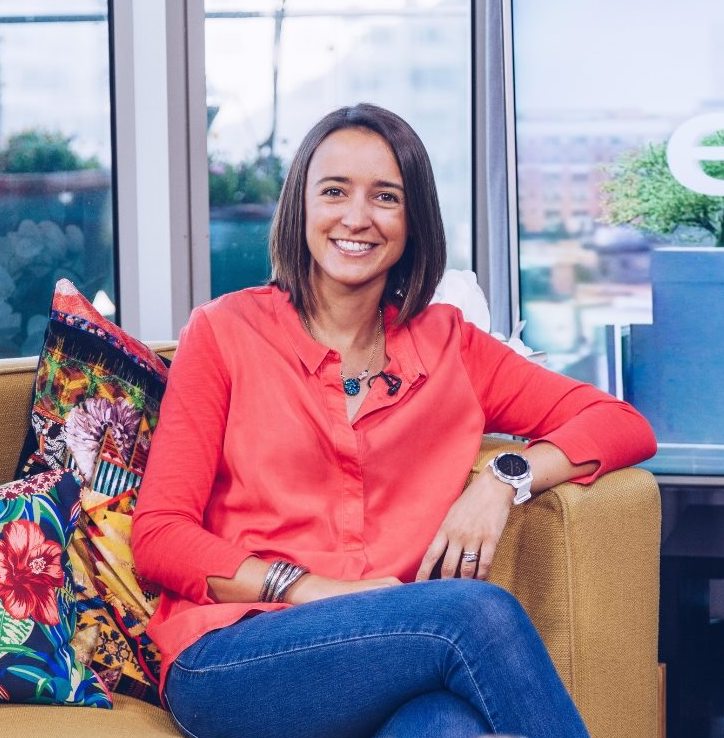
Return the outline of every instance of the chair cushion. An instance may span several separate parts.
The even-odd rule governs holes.
[[[69,708],[32,705],[0,705],[0,734],[25,738],[98,738],[103,735],[112,738],[178,738],[181,734],[175,727],[169,713],[160,708],[125,695],[115,694],[113,698],[114,710],[96,710],[80,707]]]

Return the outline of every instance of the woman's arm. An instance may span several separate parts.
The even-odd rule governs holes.
[[[470,484],[450,508],[437,533],[427,550],[416,576],[417,580],[428,579],[437,562],[442,559],[441,576],[445,578],[454,577],[460,567],[460,577],[487,579],[494,553],[507,521],[514,497],[514,489],[509,485],[497,479],[487,466]],[[533,478],[531,490],[534,494],[546,490],[555,485],[574,478],[593,475],[596,471],[597,463],[572,464],[561,450],[550,443],[542,442],[526,450],[524,454],[529,462]],[[477,552],[480,557],[478,562],[460,562],[463,551]]]
[[[532,438],[524,453],[530,464],[533,477],[532,492],[540,492],[567,480],[588,484],[607,471],[637,463],[655,453],[656,443],[650,425],[633,407],[591,386],[551,372],[519,356],[492,338],[461,320],[463,360],[485,415],[487,432],[500,432]],[[500,537],[507,521],[514,494],[513,488],[495,477],[489,468],[485,468],[452,505],[426,552],[416,578],[428,579],[436,563],[442,558],[441,576],[452,577],[459,570],[462,577],[486,578]],[[461,562],[462,551],[477,552],[480,557],[479,562]]]
[[[135,564],[141,575],[198,603],[214,602],[208,593],[207,576],[231,577],[251,552],[205,529],[203,521],[222,452],[231,388],[231,381],[206,313],[203,309],[196,309],[182,332],[162,403],[159,422],[154,432],[149,457],[133,519],[132,544]]]
[[[353,581],[347,580],[339,580],[308,573],[303,576],[289,588],[284,599],[286,603],[296,605],[332,596],[397,585],[401,583],[399,579],[391,577]],[[214,600],[218,602],[257,602],[270,564],[255,557],[250,557],[243,562],[233,577],[229,578],[214,576],[208,577],[209,591]]]
[[[591,474],[579,468],[571,481],[587,484],[609,471],[641,462],[656,453],[656,440],[650,425],[642,415],[632,406],[593,386],[556,373],[526,359],[460,318],[462,360],[485,416],[485,433],[505,433],[530,439],[529,448],[546,441],[560,449],[571,464],[577,467],[591,462],[596,464]]]
[[[206,530],[203,521],[222,453],[231,389],[231,382],[207,315],[203,310],[195,310],[182,334],[172,365],[158,426],[155,431],[141,492],[133,517],[132,542],[135,564],[141,575],[198,603],[229,602],[257,602],[269,565],[244,548]],[[291,587],[284,599],[293,605],[339,594],[398,584],[394,577],[359,581],[345,581],[307,574]]]

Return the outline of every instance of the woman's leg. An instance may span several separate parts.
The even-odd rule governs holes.
[[[187,732],[199,738],[274,738],[369,738],[405,703],[427,692],[450,690],[478,711],[493,733],[512,733],[537,738],[582,738],[588,735],[534,628],[516,600],[504,590],[484,582],[457,579],[418,583],[336,597],[250,618],[205,636],[179,656],[170,671],[165,692],[174,716]]]
[[[411,700],[400,707],[374,736],[374,738],[478,738],[489,734],[491,728],[483,719],[481,714],[461,698],[448,691],[442,690],[425,694]]]

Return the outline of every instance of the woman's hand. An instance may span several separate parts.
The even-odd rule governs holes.
[[[285,597],[285,602],[296,605],[338,595],[347,594],[380,588],[400,585],[401,581],[394,577],[387,577],[355,581],[334,579],[312,574],[306,574],[289,589]]]
[[[441,578],[453,578],[459,570],[461,577],[468,578],[486,579],[499,540],[508,518],[514,495],[513,487],[496,479],[490,471],[486,469],[474,479],[450,508],[424,556],[416,576],[416,581],[429,579],[433,568],[444,555],[441,568]],[[468,562],[462,560],[462,552],[473,552],[479,554],[479,560]]]

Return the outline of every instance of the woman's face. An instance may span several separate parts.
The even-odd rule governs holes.
[[[323,140],[311,158],[307,174],[305,194],[306,239],[312,258],[311,284],[316,289],[343,286],[349,288],[376,285],[383,288],[389,271],[402,256],[407,238],[406,210],[402,176],[391,148],[383,137],[365,128],[351,128],[336,131]]]

